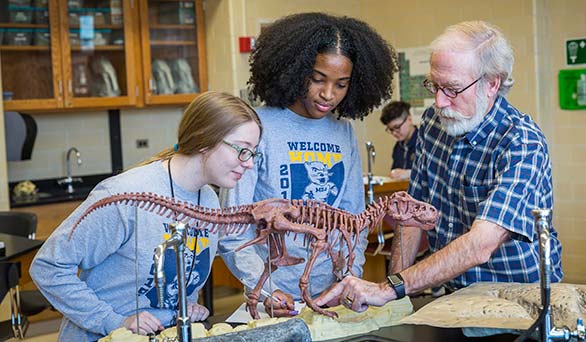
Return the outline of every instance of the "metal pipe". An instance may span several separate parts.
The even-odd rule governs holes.
[[[374,188],[373,190],[374,183],[373,176],[372,167],[374,163],[376,155],[375,148],[371,141],[366,141],[367,157],[367,165],[368,171],[367,175],[368,187],[368,200],[369,204],[374,203]],[[377,231],[377,239],[378,245],[372,255],[377,255],[383,249],[385,242],[384,235],[382,229],[382,224],[379,224]]]
[[[157,293],[158,303],[158,308],[164,308],[165,286],[166,281],[164,271],[164,259],[165,261],[164,251],[166,250],[167,246],[166,242],[164,242],[155,248],[154,255],[154,265],[155,269],[154,276],[154,280]]]
[[[191,323],[190,318],[187,313],[187,302],[186,279],[185,270],[184,251],[185,243],[181,243],[175,246],[177,266],[178,287],[179,303],[179,316],[177,319],[177,333],[180,342],[191,342]],[[185,231],[183,233],[185,236]]]
[[[163,267],[164,263],[164,252],[167,248],[172,247],[176,255],[177,278],[178,284],[178,302],[179,310],[177,320],[177,334],[179,342],[191,342],[192,333],[191,332],[191,322],[187,312],[187,300],[185,266],[184,255],[185,247],[185,243],[187,235],[185,223],[175,222],[170,224],[171,236],[168,240],[162,243],[155,248],[154,256],[155,270],[155,282],[159,303],[159,307],[163,307],[164,297],[165,280]]]
[[[551,330],[551,308],[549,304],[550,294],[551,270],[550,247],[550,233],[549,228],[551,217],[551,209],[536,209],[531,211],[535,219],[535,224],[538,229],[539,238],[540,264],[540,284],[542,309],[546,312],[541,323],[540,331],[541,341],[548,342],[550,341],[549,335]]]
[[[576,330],[571,331],[566,327],[558,328],[552,327],[550,298],[551,290],[551,283],[550,230],[552,213],[552,209],[536,209],[532,211],[535,221],[535,225],[538,229],[540,262],[539,269],[540,273],[541,311],[536,321],[520,336],[514,341],[519,342],[524,341],[529,338],[536,328],[539,328],[540,341],[546,342],[559,341],[570,341],[572,338],[583,342],[586,338],[586,330],[581,319],[577,318],[577,325]]]
[[[367,166],[368,174],[367,172],[368,188],[368,196],[369,204],[372,204],[374,201],[373,179],[372,166],[374,162],[376,154],[374,146],[372,142],[368,141],[364,144],[366,144],[367,154]]]

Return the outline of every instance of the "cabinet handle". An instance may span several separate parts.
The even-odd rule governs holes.
[[[58,91],[60,96],[64,95],[63,94],[63,84],[62,80],[58,80]]]
[[[72,81],[70,78],[68,81],[68,91],[70,95],[73,93],[72,82]]]
[[[135,97],[139,97],[139,87],[137,84],[135,87]]]

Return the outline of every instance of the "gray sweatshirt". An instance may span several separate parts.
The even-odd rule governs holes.
[[[72,233],[72,226],[88,206],[102,198],[118,193],[131,192],[148,192],[171,197],[168,173],[159,161],[145,166],[138,167],[103,181],[97,185],[88,197],[53,233],[38,252],[30,269],[30,273],[35,283],[56,309],[64,314],[59,337],[59,341],[95,341],[121,326],[126,317],[141,311],[149,311],[166,326],[173,324],[178,296],[175,257],[172,249],[166,249],[164,269],[167,282],[164,309],[159,309],[153,279],[154,269],[153,252],[156,247],[170,236],[168,225],[172,220],[135,207],[124,205],[111,205],[97,210],[88,215]],[[198,291],[204,284],[210,272],[211,266],[217,247],[217,234],[211,234],[207,230],[199,231],[188,227],[189,240],[185,255],[186,267],[187,287],[188,302],[197,302]],[[201,189],[201,206],[219,208],[218,196],[208,185]],[[187,192],[174,182],[175,198],[197,204],[198,193]],[[197,253],[194,269],[193,249],[197,234]]]
[[[318,120],[305,118],[289,110],[270,107],[263,107],[256,109],[263,124],[263,134],[258,150],[264,154],[263,162],[252,170],[246,172],[235,188],[229,191],[226,205],[235,205],[246,204],[270,198],[301,199],[313,199],[323,201],[330,205],[355,213],[363,212],[365,206],[360,154],[352,126],[348,120],[338,119],[332,114]],[[251,227],[241,235],[222,236],[219,243],[219,252],[229,269],[248,288],[254,287],[263,271],[268,252],[266,245],[258,245],[247,247],[236,253],[234,249],[255,237],[256,227]],[[297,265],[282,267],[271,273],[271,280],[265,283],[264,288],[268,293],[278,289],[290,294],[296,299],[300,299],[300,291],[298,283],[306,264],[305,262]],[[310,291],[312,296],[319,294],[337,280],[332,273],[332,264],[327,253],[322,253],[317,259],[311,272]],[[310,251],[303,243],[303,237],[290,234],[286,237],[287,250],[290,255],[303,258],[307,261]],[[364,252],[367,243],[365,230],[356,249],[356,257],[353,269],[354,275],[361,276],[364,260]]]

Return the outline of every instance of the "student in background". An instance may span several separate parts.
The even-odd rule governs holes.
[[[380,118],[381,122],[386,126],[385,131],[394,136],[397,142],[394,146],[392,156],[393,162],[391,168],[390,177],[398,179],[409,179],[411,170],[415,156],[417,133],[418,129],[413,123],[410,111],[410,103],[399,101],[393,101],[384,107]]]

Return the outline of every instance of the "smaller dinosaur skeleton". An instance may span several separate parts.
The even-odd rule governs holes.
[[[239,234],[251,224],[256,224],[257,234],[255,238],[238,247],[236,251],[257,244],[266,244],[271,239],[269,254],[271,265],[265,262],[265,268],[255,288],[248,294],[247,307],[251,315],[256,319],[260,317],[256,308],[262,288],[269,275],[269,271],[282,267],[304,263],[304,259],[290,256],[285,245],[285,233],[304,234],[305,240],[311,248],[311,253],[299,283],[302,297],[308,306],[316,312],[332,317],[337,314],[315,305],[308,291],[310,273],[314,263],[320,253],[327,251],[332,260],[334,274],[340,278],[342,274],[351,273],[352,267],[355,257],[354,249],[358,245],[361,232],[368,228],[371,232],[378,226],[385,215],[389,216],[393,223],[428,230],[433,229],[437,223],[438,213],[434,207],[426,203],[415,200],[405,192],[397,192],[389,196],[381,197],[378,202],[369,205],[365,211],[355,215],[343,210],[332,207],[320,201],[308,200],[289,200],[273,198],[246,205],[216,209],[207,208],[150,193],[126,193],[113,195],[102,199],[89,206],[73,226],[69,236],[71,238],[76,228],[87,215],[100,208],[114,204],[125,204],[169,218],[176,215],[175,220],[193,226],[196,220],[200,223],[198,229],[209,229],[212,234],[221,230],[228,234]],[[349,255],[341,255],[340,251],[345,244]],[[337,253],[333,248],[337,245],[341,247]]]

